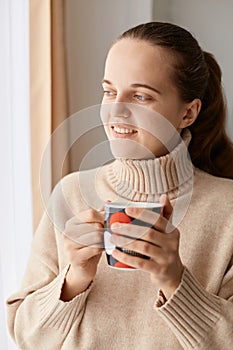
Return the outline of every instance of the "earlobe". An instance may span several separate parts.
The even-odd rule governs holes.
[[[201,107],[202,103],[200,99],[194,99],[192,102],[188,103],[187,108],[186,106],[186,111],[182,119],[180,126],[181,129],[185,128],[193,124],[195,121],[201,109]]]

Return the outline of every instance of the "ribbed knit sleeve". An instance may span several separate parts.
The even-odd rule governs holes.
[[[67,302],[60,300],[60,296],[65,277],[68,267],[66,267],[58,277],[53,280],[50,284],[39,290],[34,295],[35,299],[38,303],[38,309],[40,314],[39,318],[40,326],[43,328],[51,327],[57,329],[59,332],[67,334],[83,308],[87,297],[91,288],[90,287],[84,292],[72,299],[71,301]]]
[[[165,321],[176,336],[183,348],[188,350],[192,349],[205,350],[209,349],[214,350],[219,350],[221,349],[228,350],[232,349],[233,331],[233,304],[231,302],[209,293],[201,286],[187,269],[184,270],[182,281],[179,287],[170,300],[160,307],[155,307],[158,313]]]
[[[91,286],[85,291],[68,302],[60,300],[61,289],[69,266],[67,266],[59,275],[48,284],[32,293],[25,296],[13,295],[7,302],[9,315],[15,311],[17,311],[14,323],[14,330],[12,335],[15,339],[17,345],[21,348],[26,350],[37,349],[59,349],[66,338],[69,332],[74,325],[78,328],[79,323],[82,318],[86,299],[91,289]]]

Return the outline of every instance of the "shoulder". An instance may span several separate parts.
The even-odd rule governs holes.
[[[103,204],[99,196],[97,189],[99,182],[102,181],[100,175],[103,171],[104,166],[88,170],[84,170],[71,173],[62,178],[59,182],[54,189],[52,194],[53,200],[56,204],[61,203],[63,207],[65,202],[70,208],[75,208],[75,211],[84,210],[91,207],[97,209]]]
[[[228,188],[233,190],[233,180],[227,178],[214,176],[204,171],[197,168],[194,168],[194,174],[196,179],[198,179],[198,181],[202,181],[206,185],[208,184],[212,186],[214,185],[223,187]]]
[[[233,180],[231,179],[224,178],[211,175],[195,167],[194,172],[194,187],[198,192],[204,194],[202,195],[206,195],[206,199],[211,198],[209,199],[216,200],[223,200],[229,204],[233,207]]]
[[[214,176],[198,169],[194,169],[194,184],[192,196],[192,209],[195,213],[196,221],[201,220],[199,221],[211,231],[209,233],[219,235],[221,232],[222,238],[225,234],[230,247],[232,247],[233,241],[232,242],[233,237],[232,233],[233,227],[233,180]]]
[[[56,186],[55,191],[60,188],[62,188],[64,194],[68,196],[69,196],[73,194],[75,192],[79,192],[80,188],[80,185],[88,185],[90,181],[94,180],[100,168],[95,168],[93,169],[85,170],[73,172],[63,177],[60,181]]]

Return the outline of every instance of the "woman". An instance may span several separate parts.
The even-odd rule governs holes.
[[[104,91],[102,117],[116,160],[100,169],[71,174],[64,178],[54,191],[50,203],[49,214],[44,214],[34,239],[30,258],[21,290],[7,300],[9,330],[21,349],[198,349],[231,349],[233,332],[233,273],[232,260],[233,234],[233,148],[224,131],[225,110],[221,88],[221,75],[220,68],[211,54],[202,51],[190,33],[178,26],[166,23],[153,22],[137,26],[124,33],[112,46],[107,57],[103,82]],[[149,202],[161,201],[163,208],[160,215],[149,211],[127,209],[127,213],[153,225],[145,232],[141,232],[141,226],[118,224],[112,225],[112,242],[119,246],[149,256],[147,260],[116,250],[112,255],[123,263],[135,267],[134,271],[124,271],[108,268],[103,251],[103,238],[104,216],[101,206],[108,201],[116,201],[120,199]],[[167,132],[160,133],[157,128],[162,117]],[[125,234],[130,237],[140,236],[140,240],[126,240]],[[189,151],[194,167],[190,167],[186,146]],[[90,190],[89,185],[94,183],[95,191]],[[181,204],[175,214],[176,203]],[[118,147],[125,142],[129,147]]]

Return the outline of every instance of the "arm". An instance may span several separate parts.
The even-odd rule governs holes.
[[[233,332],[233,298],[232,294],[233,288],[233,266],[225,276],[218,296],[208,293],[196,280],[190,272],[185,268],[180,285],[171,298],[161,307],[155,307],[158,313],[165,321],[176,336],[183,348],[187,350],[192,349],[205,350],[209,349],[214,350],[222,349],[227,350],[232,350]]]
[[[57,242],[53,226],[48,216],[44,214],[34,239],[29,260],[23,282],[20,291],[12,296],[7,301],[8,325],[11,334],[18,346],[23,349],[54,348],[60,348],[62,343],[69,332],[74,323],[79,324],[83,316],[85,302],[90,291],[91,286],[82,293],[78,295],[68,302],[60,301],[61,290],[69,268],[69,264],[59,271],[57,251]]]
[[[179,236],[177,229],[165,234],[166,219],[171,213],[162,212],[162,216],[158,218],[158,214],[144,210],[143,212],[137,209],[137,213],[143,221],[150,223],[154,227],[146,232],[143,227],[138,227],[136,233],[136,225],[124,224],[110,227],[119,234],[112,238],[115,244],[140,253],[149,256],[149,260],[142,259],[119,252],[113,252],[119,260],[126,264],[140,269],[149,272],[153,283],[160,289],[159,299],[155,302],[155,308],[160,316],[163,318],[185,350],[197,349],[198,350],[218,350],[222,349],[227,350],[232,350],[233,330],[233,273],[232,260],[228,267],[227,272],[224,277],[217,295],[213,295],[204,289],[186,267],[181,264],[178,248]],[[232,217],[230,217],[227,227],[227,232],[232,232]],[[136,212],[127,210],[131,216],[137,217]],[[232,239],[228,239],[226,244],[230,247],[232,243]],[[135,241],[134,237],[140,238]],[[166,207],[169,208],[169,202]],[[120,236],[124,233],[124,237]]]

